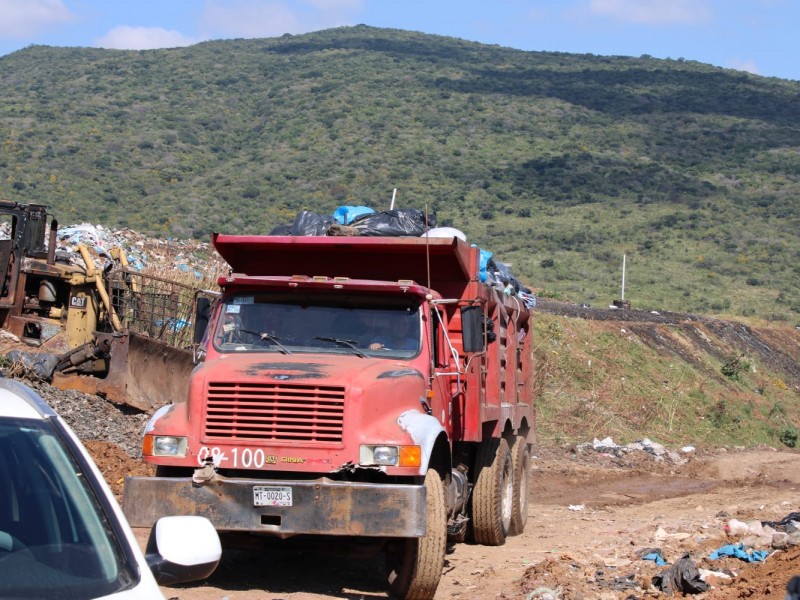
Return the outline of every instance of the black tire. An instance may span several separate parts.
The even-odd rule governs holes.
[[[514,471],[510,449],[505,439],[495,438],[480,444],[476,460],[476,478],[472,500],[472,532],[475,542],[483,545],[496,546],[503,545],[510,531],[514,494]]]
[[[514,493],[510,531],[510,535],[518,535],[523,533],[528,516],[530,500],[531,476],[531,469],[530,448],[524,436],[516,436],[511,451],[514,476]]]
[[[397,541],[396,546],[387,550],[386,555],[390,597],[400,600],[432,600],[437,590],[444,566],[447,537],[447,520],[443,482],[435,470],[429,470],[425,479],[427,497],[426,504],[426,535],[421,538],[411,538]]]

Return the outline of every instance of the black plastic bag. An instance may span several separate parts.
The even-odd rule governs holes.
[[[391,237],[410,236],[419,237],[429,229],[436,226],[434,215],[428,215],[427,221],[423,212],[416,209],[399,209],[363,215],[352,221],[351,225],[357,229],[360,236],[385,237]]]
[[[291,236],[325,236],[329,227],[333,224],[334,220],[332,216],[324,217],[311,211],[302,211],[297,214],[291,229]]]
[[[273,228],[269,233],[269,235],[274,236],[287,236],[292,235],[292,225],[280,225]]]
[[[696,594],[709,590],[708,584],[701,579],[699,572],[691,559],[689,554],[685,554],[684,556],[667,569],[652,578],[652,582],[655,587],[669,595],[679,592],[683,594]]]

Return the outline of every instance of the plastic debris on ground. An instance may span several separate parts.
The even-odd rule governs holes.
[[[601,440],[595,439],[590,443],[579,444],[576,448],[577,451],[582,452],[590,449],[601,453],[620,458],[631,452],[638,451],[645,452],[657,460],[667,460],[674,464],[682,464],[687,461],[677,452],[668,450],[662,445],[645,438],[635,442],[630,443],[624,446],[616,444],[611,437],[607,437]]]
[[[658,566],[663,566],[669,564],[664,558],[662,554],[662,550],[659,548],[646,548],[640,550],[636,552],[636,556],[642,560],[652,561]]]
[[[744,544],[728,544],[717,549],[708,556],[709,560],[715,560],[724,557],[733,557],[738,558],[747,562],[762,562],[768,557],[769,553],[767,550],[761,550],[745,549]]]
[[[761,521],[761,526],[768,526],[777,531],[789,533],[800,531],[800,512],[791,512],[779,521]]]
[[[688,594],[696,594],[704,592],[709,589],[709,585],[701,579],[699,571],[692,560],[690,554],[685,554],[678,560],[672,566],[653,577],[652,582],[653,586],[669,595],[677,593]]]

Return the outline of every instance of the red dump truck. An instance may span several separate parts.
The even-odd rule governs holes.
[[[155,412],[142,439],[144,461],[156,465],[156,477],[126,478],[123,506],[132,526],[150,527],[162,515],[199,514],[211,520],[226,545],[280,540],[346,542],[385,554],[389,594],[397,598],[432,598],[440,581],[448,539],[501,546],[508,535],[522,533],[527,517],[530,480],[530,447],[535,441],[532,372],[531,315],[522,301],[480,281],[480,250],[456,238],[287,237],[214,235],[212,244],[231,267],[231,274],[220,278],[221,295],[196,324],[205,330],[186,396]]]

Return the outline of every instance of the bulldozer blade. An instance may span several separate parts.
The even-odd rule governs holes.
[[[116,403],[130,406],[150,414],[156,409],[167,404],[185,399],[187,395],[189,376],[194,366],[192,352],[170,346],[154,339],[128,332],[122,335],[109,335],[110,353],[108,372],[103,378],[98,376],[55,372],[51,384],[60,389],[75,389],[86,393],[100,395]]]

